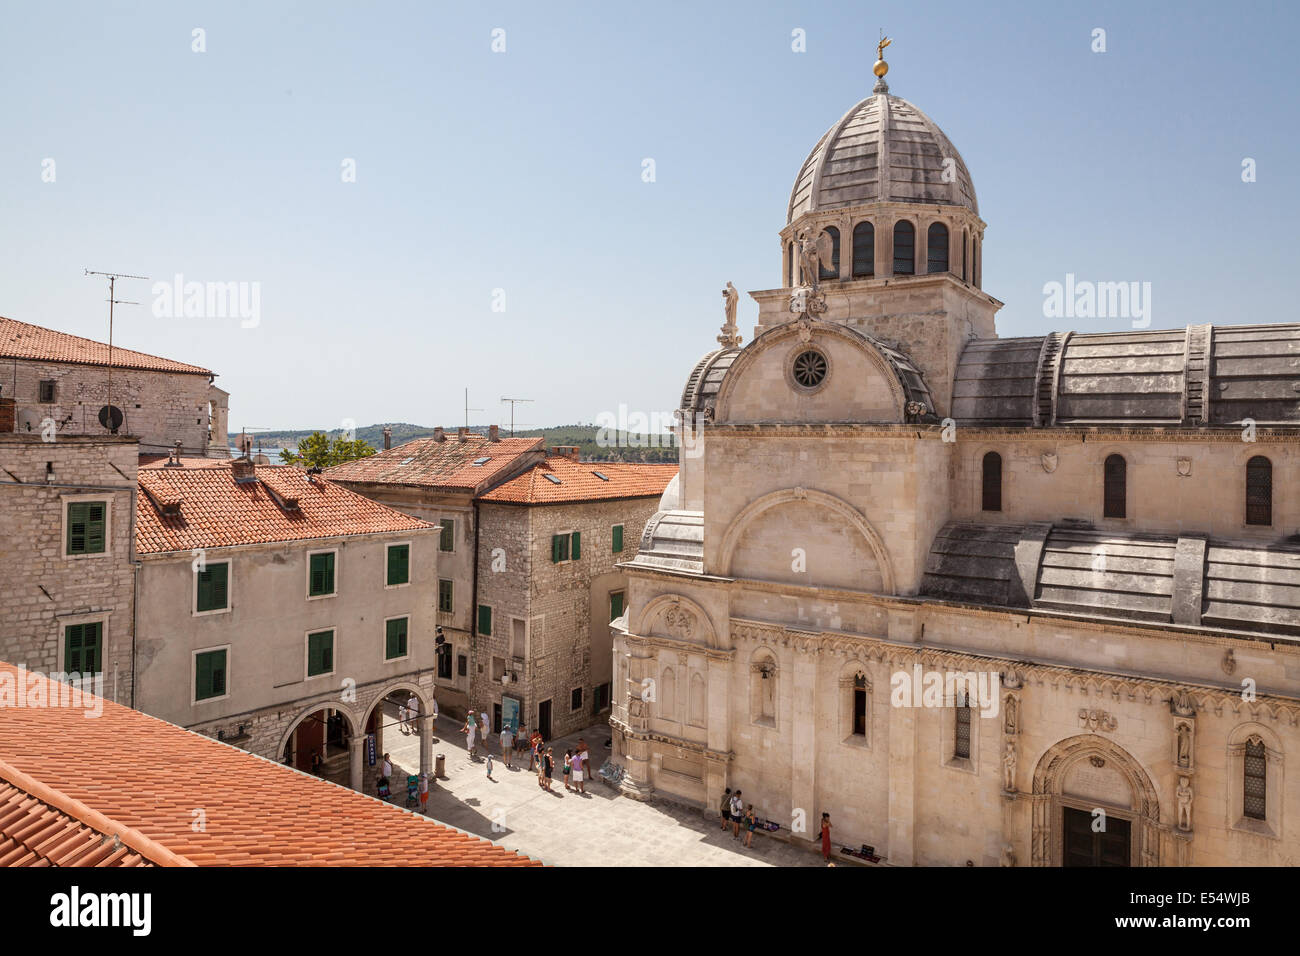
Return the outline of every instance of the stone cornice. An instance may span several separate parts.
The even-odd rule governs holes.
[[[623,734],[626,739],[644,740],[671,746],[700,756],[709,761],[728,763],[733,757],[735,753],[712,750],[703,744],[682,738],[653,731],[643,732],[633,730],[621,720],[611,716],[609,720],[611,726]]]
[[[645,646],[653,646],[675,651],[682,654],[690,654],[701,655],[709,659],[724,662],[729,662],[735,658],[735,650],[710,647],[696,643],[653,635],[639,635],[624,631],[625,640]]]
[[[800,652],[860,658],[905,669],[917,663],[931,670],[1015,672],[1023,682],[1080,692],[1081,696],[1124,698],[1150,705],[1169,701],[1182,688],[1187,688],[1198,710],[1211,710],[1220,717],[1226,708],[1237,715],[1284,717],[1293,725],[1300,725],[1300,697],[1260,691],[1255,702],[1243,701],[1239,689],[1147,676],[1131,672],[1112,672],[1076,666],[1036,662],[970,650],[948,648],[932,644],[913,644],[842,632],[814,631],[743,619],[731,619],[731,635],[737,643],[778,645]]]
[[[957,423],[954,444],[973,441],[1010,440],[1079,443],[1110,441],[1169,443],[1201,443],[1242,445],[1242,428],[1236,425],[1195,427],[1123,425],[1058,425],[1049,427],[968,425]],[[942,424],[927,425],[884,422],[730,422],[703,422],[697,426],[708,437],[723,437],[729,434],[768,438],[821,438],[832,437],[943,441],[945,429]],[[1299,426],[1257,426],[1255,444],[1295,443],[1300,440]]]

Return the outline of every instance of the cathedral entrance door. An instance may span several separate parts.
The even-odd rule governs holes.
[[[1131,822],[1107,814],[1105,818],[1105,831],[1093,832],[1094,817],[1090,812],[1063,806],[1063,846],[1062,865],[1066,867],[1127,867],[1131,862],[1130,848]]]

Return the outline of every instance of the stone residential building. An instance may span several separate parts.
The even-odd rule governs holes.
[[[612,692],[612,644],[609,622],[624,615],[627,576],[621,565],[636,557],[640,530],[658,507],[659,498],[677,471],[677,465],[579,461],[576,448],[563,447],[524,473],[479,496],[478,592],[475,619],[477,643],[472,661],[472,701],[475,709],[488,711],[498,732],[504,720],[517,727],[521,721],[550,739],[580,730],[608,711]]]
[[[690,370],[679,405],[690,447],[628,565],[628,613],[615,623],[613,748],[628,794],[668,796],[712,811],[727,786],[796,839],[818,841],[820,814],[829,812],[836,844],[873,849],[889,865],[1293,865],[1300,861],[1300,787],[1286,782],[1300,751],[1300,325],[1293,323],[1053,333],[999,340],[993,319],[1003,304],[982,290],[984,224],[966,163],[937,125],[914,105],[890,93],[879,62],[876,89],[833,124],[798,169],[781,235],[780,287],[751,293],[759,308],[753,338],[741,345],[731,311],[719,343]],[[966,698],[953,676],[970,674],[981,693]]]
[[[139,560],[135,637],[136,707],[165,720],[306,771],[319,750],[325,775],[361,790],[371,755],[362,753],[368,735],[375,735],[375,757],[384,753],[384,700],[417,697],[421,715],[429,714],[436,664],[434,629],[439,535],[432,525],[358,495],[317,474],[286,466],[256,465],[244,458],[189,467],[174,462],[140,469],[136,537]],[[432,720],[420,718],[421,770],[428,771]]]
[[[337,465],[327,471],[329,481],[439,527],[439,576],[429,584],[428,602],[436,608],[437,624],[448,649],[439,657],[436,681],[440,709],[452,714],[464,715],[470,689],[474,593],[476,585],[474,554],[477,531],[475,496],[535,465],[546,456],[541,438],[501,438],[495,425],[486,436],[461,428],[453,435],[438,427],[432,437],[414,440],[363,459]]]

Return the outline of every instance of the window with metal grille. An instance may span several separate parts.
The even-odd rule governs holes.
[[[982,511],[1000,512],[1002,508],[1002,460],[999,454],[995,452],[989,452],[983,457],[982,494]]]
[[[948,271],[949,265],[949,232],[947,226],[941,223],[934,223],[929,226],[927,236],[927,273],[943,273]]]
[[[1266,787],[1267,759],[1264,744],[1258,740],[1247,741],[1245,751],[1243,781],[1243,812],[1245,816],[1261,820],[1266,820]]]
[[[971,748],[971,718],[972,712],[970,706],[964,705],[955,707],[954,758],[969,759]]]
[[[1246,524],[1251,525],[1260,525],[1267,526],[1272,524],[1272,467],[1270,459],[1263,456],[1255,456],[1248,461],[1246,469]]]
[[[39,402],[47,404],[55,402],[55,386],[56,384],[54,380],[41,380],[39,383]]]
[[[903,220],[894,225],[893,274],[898,275],[910,275],[915,273],[915,228],[910,222]]]
[[[819,263],[819,279],[833,279],[839,277],[840,255],[840,233],[837,227],[827,226],[824,231],[831,238],[831,259],[829,267],[823,263]]]
[[[866,682],[864,674],[855,675],[853,690],[853,735],[866,736],[867,708],[866,710],[867,698]]]
[[[1104,465],[1104,518],[1126,518],[1126,462],[1122,455],[1115,454],[1106,458]]]
[[[857,277],[870,277],[874,275],[874,225],[870,222],[860,222],[853,228],[852,239],[853,244],[852,251],[853,260],[852,267],[852,276]]]

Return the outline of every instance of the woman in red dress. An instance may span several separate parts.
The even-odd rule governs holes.
[[[822,852],[824,860],[829,862],[831,853],[831,836],[830,838],[831,825],[828,813],[823,813],[821,820],[821,834]]]

